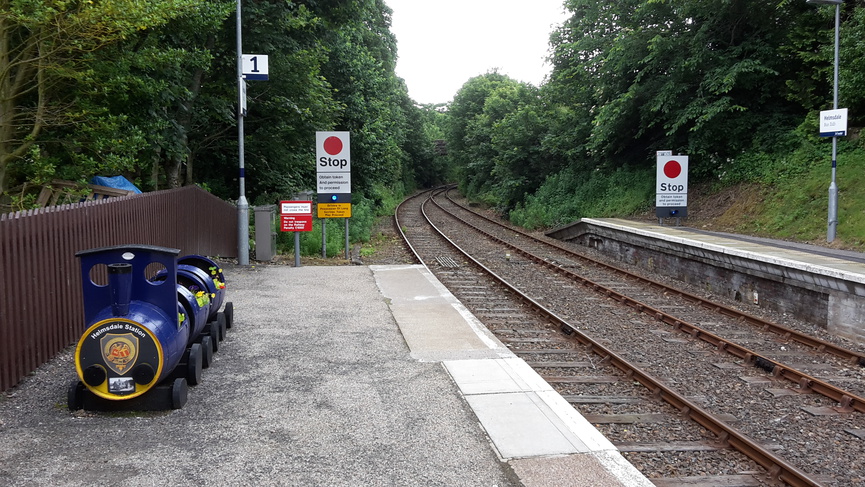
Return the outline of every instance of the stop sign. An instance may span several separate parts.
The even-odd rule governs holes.
[[[316,132],[316,160],[317,172],[350,172],[351,168],[350,145],[350,136],[349,132]]]
[[[658,153],[657,158],[656,195],[656,215],[662,218],[673,216],[679,217],[687,215],[688,169],[688,156],[673,156],[668,153]]]
[[[665,156],[658,157],[656,185],[656,194],[672,194],[686,195],[688,187],[688,156]],[[676,206],[685,206],[677,204]]]

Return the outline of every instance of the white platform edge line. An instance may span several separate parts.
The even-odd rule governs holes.
[[[779,265],[813,273],[855,282],[865,283],[865,274],[861,274],[839,270],[831,267],[815,264],[811,264],[788,259],[773,257],[769,255],[726,247],[682,237],[677,237],[639,228],[632,227],[590,218],[584,218],[580,221],[589,224],[609,228],[676,243],[684,244],[738,257],[745,257],[771,264]],[[720,240],[724,237],[712,237]]]
[[[608,472],[628,487],[655,487],[655,484],[649,480],[646,476],[634,467],[617,449],[616,451],[600,451],[591,453]]]

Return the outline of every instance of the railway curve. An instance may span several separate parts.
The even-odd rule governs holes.
[[[416,258],[425,265],[515,353],[530,364],[603,433],[657,485],[746,485],[865,485],[861,454],[865,433],[863,417],[863,352],[737,311],[734,307],[619,269],[567,245],[515,229],[469,208],[442,189],[408,199],[396,210],[395,225]]]

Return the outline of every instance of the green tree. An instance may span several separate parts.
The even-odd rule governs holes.
[[[789,43],[790,27],[808,16],[804,2],[771,3],[762,0],[630,1],[601,4],[580,0],[569,0],[566,5],[574,15],[554,36],[554,71],[551,84],[563,84],[579,97],[577,106],[586,107],[593,125],[587,151],[598,160],[616,166],[635,160],[650,161],[651,154],[657,149],[673,149],[699,156],[693,169],[709,173],[754,143],[756,136],[768,141],[800,123],[802,108],[791,102],[786,81],[797,77],[803,65],[791,53],[779,48]]]
[[[18,180],[25,178],[29,169],[27,165],[40,156],[33,148],[45,127],[68,125],[87,119],[87,115],[70,110],[75,92],[67,88],[87,76],[88,54],[140,31],[156,28],[194,8],[200,0],[157,0],[150,2],[127,0],[83,1],[33,0],[0,0],[0,195],[7,190],[10,176]]]
[[[495,167],[495,152],[492,146],[491,125],[507,113],[501,103],[496,103],[499,113],[486,113],[486,104],[495,91],[502,87],[514,87],[517,82],[497,72],[492,72],[468,80],[456,94],[448,111],[449,122],[447,135],[448,151],[459,175],[460,187],[464,194],[474,197],[479,196],[491,197],[490,193],[494,182],[490,179]]]

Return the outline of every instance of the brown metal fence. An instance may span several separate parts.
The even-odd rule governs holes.
[[[27,374],[76,341],[84,330],[80,269],[74,254],[80,250],[126,244],[154,245],[180,249],[181,255],[198,254],[213,257],[237,257],[237,208],[195,186],[177,189],[0,215],[0,390],[4,391],[14,386]]]

